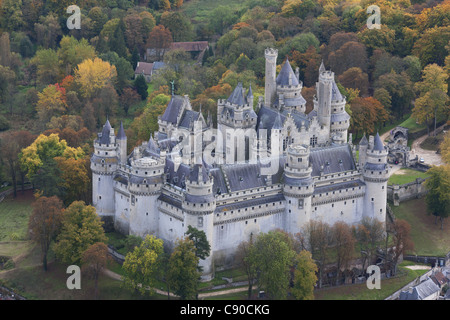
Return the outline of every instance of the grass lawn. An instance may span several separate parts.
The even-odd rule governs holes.
[[[34,199],[31,189],[30,191],[25,191],[25,195],[22,195],[21,191],[18,192],[18,197],[15,199],[9,196],[0,203],[0,242],[15,240],[25,240],[27,237],[27,229],[28,221],[32,211],[31,204]]]
[[[437,255],[441,256],[447,254],[450,250],[450,219],[444,219],[443,230],[440,229],[440,221],[435,225],[435,217],[427,214],[425,199],[421,198],[422,199],[416,199],[401,203],[399,207],[391,206],[396,218],[406,220],[411,226],[411,235],[415,248],[410,254],[424,255],[428,255],[432,256]]]
[[[409,129],[409,133],[411,133],[416,132],[425,128],[426,128],[426,126],[422,124],[417,124],[415,119],[411,116],[410,117],[400,124],[399,126],[401,126]]]
[[[413,182],[418,178],[426,178],[430,175],[428,174],[420,171],[404,168],[402,168],[391,175],[388,181],[388,185],[392,185],[396,184],[400,185],[408,183]]]
[[[404,267],[411,263],[407,262],[400,264],[398,274],[402,273],[398,277],[381,280],[381,289],[376,289],[368,290],[366,283],[327,288],[318,290],[315,291],[315,299],[318,300],[383,300],[419,276],[425,273],[428,270],[411,270]]]

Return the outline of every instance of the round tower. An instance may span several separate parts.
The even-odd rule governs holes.
[[[265,99],[264,104],[267,106],[271,106],[272,103],[275,96],[276,90],[276,63],[278,54],[278,50],[271,48],[267,48],[265,51],[265,57],[266,61],[265,66]]]
[[[103,127],[102,132],[98,134],[98,138],[94,142],[94,152],[91,158],[92,182],[92,200],[97,212],[100,217],[113,217],[115,208],[113,184],[113,178],[118,166],[118,153],[117,155],[118,146],[114,132],[114,130],[111,126],[108,119]]]
[[[289,146],[287,150],[287,159],[284,171],[284,183],[283,190],[286,200],[286,231],[293,234],[300,232],[302,229],[311,218],[311,201],[314,190],[314,183],[311,175],[312,173],[312,167],[309,160],[310,152],[310,147],[302,145],[295,144]]]
[[[373,143],[369,143],[367,147],[366,158],[362,168],[363,178],[366,184],[365,201],[363,216],[367,217],[374,218],[384,223],[386,218],[387,186],[387,182],[389,178],[389,168],[387,162],[388,149],[383,144],[380,137],[377,132],[377,134],[373,140]]]
[[[213,191],[213,178],[201,164],[192,166],[189,177],[186,180],[186,186],[182,207],[185,214],[185,230],[186,232],[189,225],[204,232],[210,245],[210,255],[205,259],[200,261],[200,265],[203,269],[202,280],[207,281],[213,278],[214,274],[213,261],[213,254],[214,250],[213,243],[213,214],[216,208],[216,200]]]
[[[131,165],[128,169],[129,178],[128,189],[130,196],[130,213],[129,224],[130,234],[137,235],[143,237],[148,234],[158,235],[159,218],[157,200],[161,192],[161,189],[164,182],[164,174],[165,158],[159,159],[148,157],[144,157],[131,161]]]

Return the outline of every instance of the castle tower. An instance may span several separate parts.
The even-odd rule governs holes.
[[[363,138],[360,141],[358,146],[359,150],[359,156],[358,163],[360,168],[363,168],[366,162],[366,158],[368,146],[368,141],[365,134],[364,134]]]
[[[278,54],[278,50],[270,48],[265,49],[265,57],[266,61],[265,68],[265,97],[264,104],[267,106],[271,106],[275,97],[276,89],[276,63]]]
[[[311,218],[311,201],[314,188],[314,183],[311,175],[312,173],[312,167],[309,161],[310,151],[310,147],[296,144],[289,146],[287,150],[287,161],[284,172],[284,183],[283,190],[286,200],[286,231],[294,234],[300,232],[301,230]]]
[[[222,138],[222,152],[227,163],[231,163],[248,161],[250,157],[252,142],[255,137],[255,129],[257,121],[257,116],[253,109],[253,95],[251,89],[245,95],[245,90],[239,82],[227,100],[219,100],[218,105],[218,130]]]
[[[286,60],[281,69],[281,70],[276,79],[276,97],[274,102],[273,100],[273,107],[281,111],[282,109],[286,108],[290,110],[295,110],[304,114],[306,110],[306,100],[302,97],[301,93],[302,87],[302,83],[299,79],[299,75],[295,74],[290,64],[288,58]]]
[[[213,178],[202,164],[191,166],[191,171],[189,176],[186,180],[186,189],[182,203],[182,207],[185,214],[185,233],[189,225],[204,232],[210,245],[210,256],[204,260],[200,260],[200,265],[203,269],[202,280],[208,281],[213,278],[214,271],[213,264],[213,258],[212,254],[214,250],[213,235],[213,223],[214,213],[216,206],[216,200],[213,192]]]
[[[334,73],[330,71],[323,71],[324,67],[319,75],[319,80],[316,84],[316,96],[314,100],[314,108],[317,112],[318,118],[320,124],[325,127],[330,128],[331,122],[331,113],[332,93],[334,78]]]
[[[118,154],[119,162],[121,165],[125,165],[127,161],[127,138],[123,127],[123,123],[121,122],[120,126],[116,139],[118,146]]]
[[[389,176],[389,168],[387,162],[388,149],[384,146],[378,133],[377,133],[373,140],[373,143],[369,143],[367,147],[366,159],[362,169],[363,176],[366,186],[365,198],[364,200],[365,206],[363,216],[374,218],[384,223],[386,216],[387,187],[387,183]],[[360,150],[360,158],[361,156],[361,148]]]
[[[92,182],[93,198],[92,200],[98,215],[103,218],[108,217],[113,217],[115,208],[114,198],[113,181],[114,174],[117,170],[119,161],[117,152],[118,146],[114,132],[114,130],[111,126],[108,119],[103,127],[102,132],[98,134],[98,138],[94,142],[94,152],[91,158]]]
[[[161,192],[162,185],[164,184],[164,175],[165,157],[158,158],[154,155],[131,160],[131,168],[128,169],[129,178],[128,185],[128,189],[130,196],[129,233],[138,236],[144,237],[148,234],[158,235],[159,217],[157,205],[157,200]],[[152,146],[148,147],[144,152],[148,152]]]

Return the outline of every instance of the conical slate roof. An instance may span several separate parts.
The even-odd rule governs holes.
[[[374,139],[374,146],[373,150],[379,151],[383,151],[384,150],[384,146],[378,133],[378,131]]]
[[[253,98],[253,96],[251,84],[250,83],[249,88],[247,95],[247,100],[249,98]]]
[[[277,85],[281,85],[286,86],[291,85],[295,86],[299,85],[299,82],[290,64],[288,59],[287,58],[276,80]],[[289,80],[290,81],[292,82],[290,84]]]
[[[118,133],[116,137],[117,140],[123,140],[127,139],[123,126],[123,122],[121,121],[120,127]]]
[[[274,123],[272,129],[281,129],[283,128],[283,124],[281,118],[280,113],[277,112],[277,115]]]
[[[240,81],[227,100],[229,102],[233,104],[241,106],[245,104],[244,99],[244,94],[242,84]]]
[[[110,142],[110,136],[111,126],[109,121],[108,118],[104,126],[103,127],[102,133],[100,138],[99,141],[102,144],[109,144]]]
[[[360,145],[368,145],[368,141],[365,134],[364,135],[359,144]]]

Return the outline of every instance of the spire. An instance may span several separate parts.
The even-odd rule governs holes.
[[[118,133],[116,137],[116,139],[120,140],[124,140],[127,139],[123,126],[123,122],[121,120],[120,127]]]
[[[364,134],[362,139],[360,141],[359,145],[367,146],[368,145],[368,141],[365,134]]]
[[[277,115],[273,125],[272,129],[276,129],[278,130],[283,128],[283,126],[280,114],[281,113],[277,112]]]
[[[374,139],[374,145],[373,150],[379,151],[383,151],[384,149],[384,147],[383,142],[382,142],[378,132],[377,133]]]
[[[108,144],[110,143],[110,139],[111,125],[107,117],[107,120],[104,126],[101,134],[100,143],[103,144]]]
[[[249,98],[253,98],[252,87],[251,88],[251,83],[250,83],[247,95],[247,99]]]
[[[325,66],[324,68],[323,58],[319,69],[319,74],[320,74],[326,71]]]

